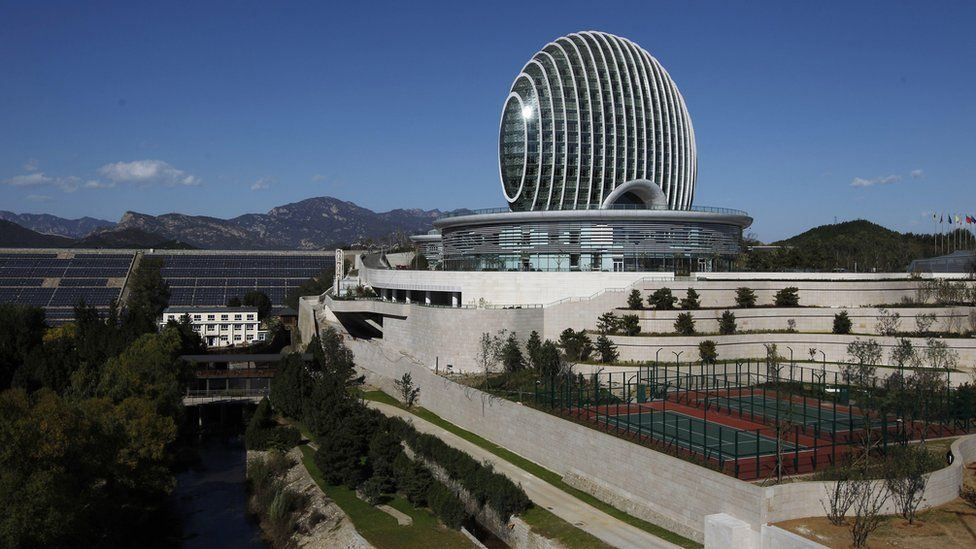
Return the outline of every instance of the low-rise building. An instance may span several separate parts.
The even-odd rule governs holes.
[[[161,315],[160,326],[164,326],[171,320],[178,322],[185,316],[189,318],[190,323],[208,347],[242,346],[265,340],[267,336],[267,330],[261,330],[257,307],[195,306],[176,306],[166,308]]]

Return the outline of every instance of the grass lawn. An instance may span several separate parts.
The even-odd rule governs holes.
[[[628,514],[600,500],[588,493],[573,487],[563,481],[560,475],[518,455],[479,436],[444,420],[435,414],[421,407],[408,410],[415,415],[452,433],[486,450],[507,461],[613,517],[677,545],[684,547],[703,547],[699,543],[663,528]],[[363,394],[366,399],[403,408],[402,404],[391,396],[381,391],[369,391]],[[522,517],[531,524],[528,517]],[[572,529],[578,529],[569,525]]]
[[[412,526],[399,526],[394,518],[358,498],[354,491],[345,487],[327,484],[313,459],[314,451],[305,444],[301,448],[303,456],[303,463],[317,484],[348,516],[359,533],[369,542],[380,549],[395,548],[471,547],[471,542],[461,532],[446,528],[428,509],[416,509],[400,495],[387,503],[392,507],[410,516],[413,520]]]

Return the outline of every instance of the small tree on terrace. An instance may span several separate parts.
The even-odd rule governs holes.
[[[705,340],[699,343],[698,348],[701,361],[706,364],[714,364],[718,357],[717,349],[715,341],[709,340]]]
[[[798,307],[799,305],[798,287],[787,287],[777,292],[774,298],[774,302],[777,307]]]
[[[890,311],[885,308],[880,308],[875,328],[878,334],[884,336],[892,336],[897,333],[901,314],[895,311]]]
[[[845,310],[842,311],[834,315],[832,330],[834,334],[846,334],[850,333],[852,324],[848,312]]]
[[[630,293],[627,299],[628,308],[632,310],[638,310],[643,308],[643,299],[639,290],[633,289]]]
[[[751,288],[745,287],[738,287],[736,291],[735,301],[737,306],[741,308],[751,308],[756,306],[757,299],[755,293]]]
[[[601,363],[614,363],[618,358],[618,354],[616,346],[606,335],[602,334],[598,336],[596,343],[596,350]]]
[[[929,472],[939,468],[942,464],[939,456],[929,451],[923,443],[904,446],[895,446],[889,449],[884,471],[885,483],[899,513],[912,525],[916,517],[918,508],[922,502],[925,489],[929,476]]]
[[[526,343],[526,352],[528,360],[532,367],[538,370],[539,366],[538,359],[538,354],[542,344],[541,339],[537,331],[532,330]]]
[[[640,326],[639,317],[636,315],[624,315],[621,319],[619,326],[627,336],[637,336],[640,332]]]
[[[722,314],[719,320],[719,333],[722,335],[730,335],[736,332],[737,328],[735,315],[729,310],[725,310]]]
[[[936,315],[933,313],[920,313],[915,316],[916,330],[918,335],[922,336],[927,334],[934,324],[936,320]]]
[[[514,332],[509,334],[502,347],[501,352],[503,365],[506,372],[513,373],[520,371],[525,367],[525,362],[520,345],[515,333]]]
[[[486,384],[488,375],[498,363],[501,357],[502,339],[499,335],[494,335],[485,331],[482,335],[479,341],[479,346],[477,351],[476,360],[484,374],[484,380]]]
[[[670,288],[662,287],[651,294],[648,298],[648,302],[651,307],[657,310],[673,310],[676,299],[672,294]]]
[[[412,408],[419,396],[420,392],[420,388],[414,387],[411,374],[407,371],[400,379],[394,380],[394,385],[401,400],[407,408]]]
[[[597,329],[600,334],[616,334],[619,328],[620,323],[620,319],[615,316],[613,312],[606,312],[599,316],[597,323]]]
[[[679,334],[684,335],[695,335],[695,321],[691,313],[687,312],[682,313],[679,313],[674,324],[675,331]]]
[[[686,293],[686,297],[682,298],[679,302],[679,308],[687,310],[695,310],[700,308],[700,297],[696,290],[689,288]]]
[[[847,353],[855,363],[843,365],[843,376],[848,382],[852,382],[863,385],[867,384],[869,379],[874,376],[876,370],[876,366],[880,361],[882,357],[882,350],[878,342],[872,339],[864,340],[858,338],[848,344]]]

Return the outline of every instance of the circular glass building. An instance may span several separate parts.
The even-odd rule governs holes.
[[[434,222],[441,235],[438,243],[431,234],[418,237],[417,245],[437,246],[441,270],[561,271],[669,271],[678,272],[728,270],[741,248],[742,231],[753,222],[745,211],[693,205],[697,176],[697,156],[694,132],[686,104],[671,77],[649,53],[631,41],[610,34],[589,31],[570,34],[550,42],[527,62],[515,79],[502,107],[499,135],[499,173],[507,207],[444,217]]]
[[[530,59],[515,78],[502,111],[499,140],[499,169],[504,194],[512,211],[603,209],[614,204],[630,205],[643,204],[675,210],[688,209],[692,204],[697,174],[697,161],[694,132],[685,102],[670,75],[647,51],[630,41],[610,34],[589,31],[571,34],[552,41]]]

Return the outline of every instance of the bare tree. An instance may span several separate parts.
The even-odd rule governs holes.
[[[958,366],[959,358],[959,353],[943,341],[931,338],[926,341],[926,347],[924,351],[924,355],[929,367],[944,370],[953,370]]]
[[[928,481],[929,472],[941,464],[939,457],[928,451],[924,444],[897,446],[890,449],[884,472],[886,486],[898,512],[912,525],[917,514],[917,510],[923,500],[924,491]]]
[[[880,526],[883,516],[880,512],[890,495],[884,483],[866,479],[860,479],[855,481],[858,485],[852,506],[853,510],[849,527],[854,547],[859,548],[865,547],[869,536]]]
[[[876,326],[876,330],[879,335],[886,336],[892,336],[897,333],[900,322],[900,313],[894,311],[890,311],[885,308],[880,308]]]
[[[395,387],[402,401],[407,408],[412,408],[419,396],[420,392],[420,387],[414,387],[411,374],[407,371],[400,379],[394,380]]]
[[[504,331],[494,335],[488,332],[484,332],[479,341],[479,345],[476,357],[476,361],[481,368],[484,374],[484,383],[487,387],[488,376],[497,365],[501,359],[503,342],[503,335]]]
[[[852,477],[851,470],[845,467],[840,470],[840,477],[834,482],[825,484],[825,499],[821,500],[821,504],[824,509],[827,519],[834,525],[838,526],[844,524],[846,515],[857,497],[857,490],[861,485]]]
[[[920,313],[915,316],[916,330],[919,335],[927,334],[936,321],[936,317],[935,313]]]
[[[868,379],[873,376],[876,370],[876,364],[882,359],[882,350],[877,341],[871,339],[867,340],[862,340],[858,338],[853,342],[849,343],[847,349],[848,355],[856,361],[856,364],[845,364],[843,367],[843,374],[846,381],[862,384],[866,384]]]

